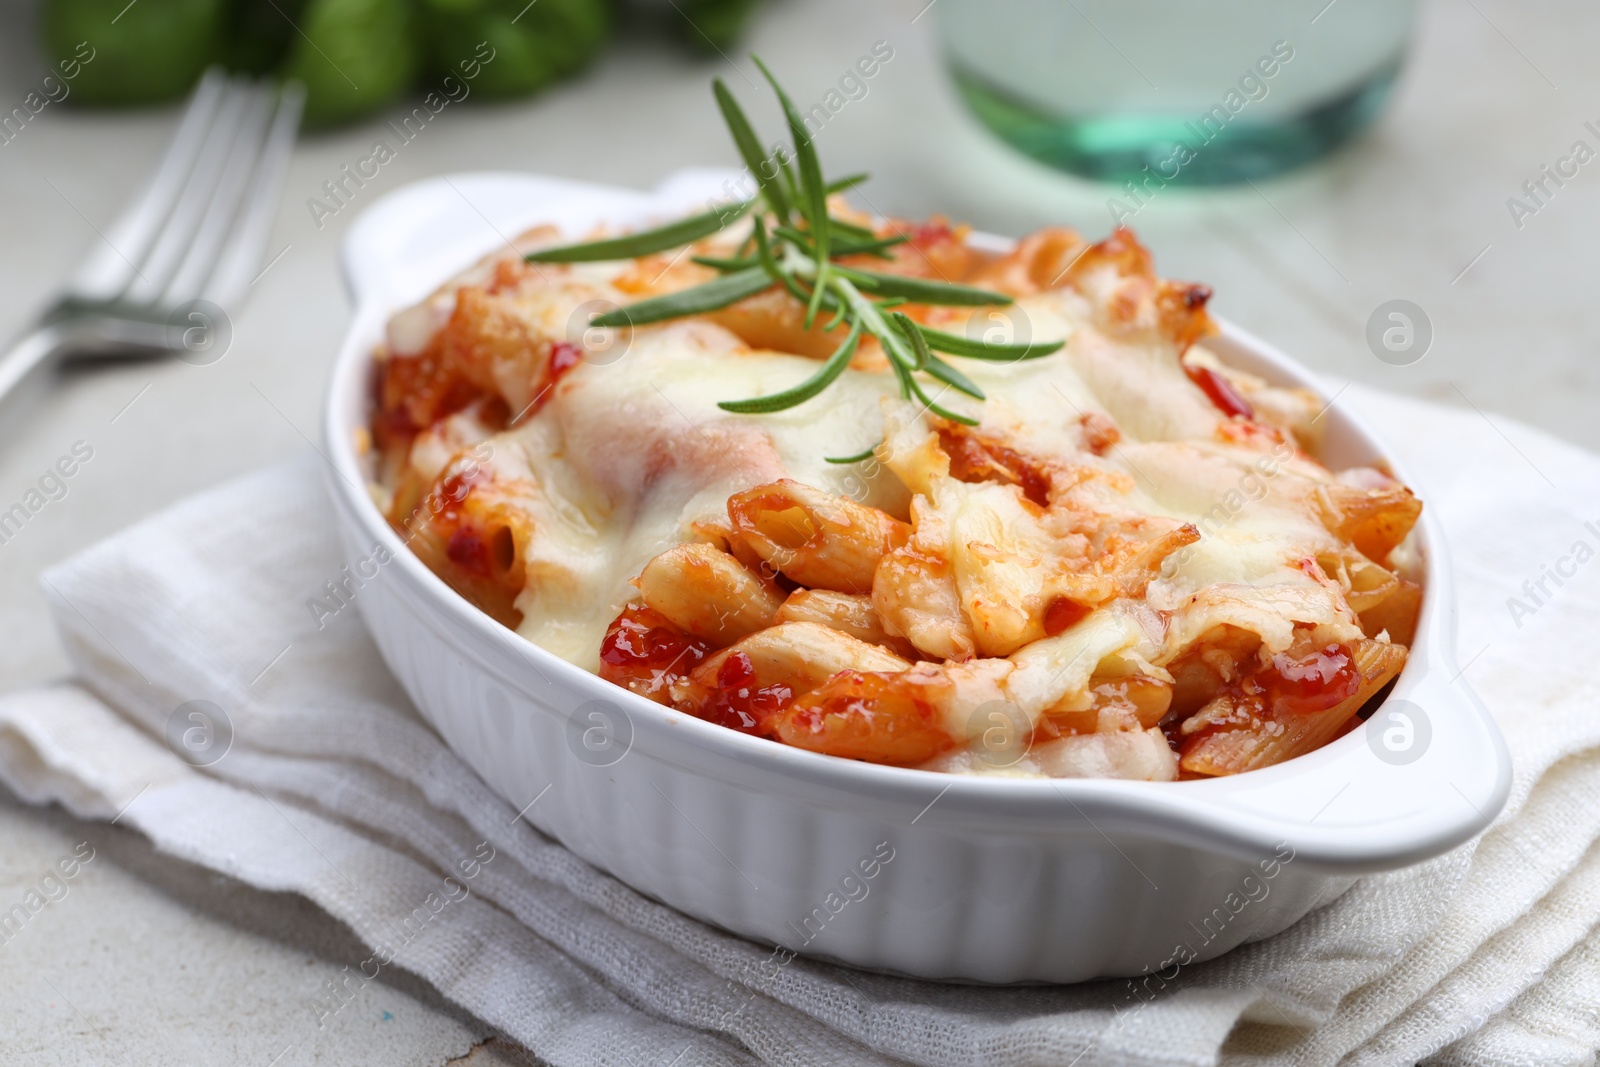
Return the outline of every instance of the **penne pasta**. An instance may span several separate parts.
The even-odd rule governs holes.
[[[828,681],[823,687],[805,694],[783,712],[778,721],[777,736],[792,746],[832,755],[894,765],[909,766],[923,763],[955,747],[959,741],[946,730],[933,688],[938,682],[925,683],[904,673],[887,674],[846,671]]]
[[[774,620],[778,622],[813,622],[850,635],[860,640],[885,647],[907,659],[917,659],[916,649],[909,642],[888,633],[869,596],[843,593],[822,589],[799,589],[790,594],[778,610]]]
[[[899,671],[907,669],[911,664],[887,650],[825,626],[808,622],[785,622],[769,627],[747,637],[708,659],[694,674],[695,682],[708,687],[716,687],[718,675],[729,660],[741,657],[748,661],[756,685],[785,685],[797,694],[815,688],[842,671]]]
[[[538,491],[530,482],[502,478],[483,467],[457,461],[403,519],[402,527],[414,552],[456,590],[506,626],[516,626],[523,617],[516,603],[527,585],[525,554],[535,535],[535,524],[525,501]]]
[[[1299,656],[1282,656],[1213,699],[1181,726],[1181,769],[1189,774],[1206,775],[1234,774],[1279,763],[1318,748],[1345,730],[1364,704],[1401,671],[1406,659],[1406,648],[1387,642],[1361,638],[1352,645],[1312,649]]]
[[[1381,564],[1409,533],[1420,515],[1422,504],[1408,488],[1391,481],[1386,485],[1366,488],[1339,482],[1330,483],[1325,489],[1328,512],[1324,520],[1333,532],[1350,543],[1366,557]]]
[[[651,559],[635,582],[646,604],[685,632],[721,647],[771,625],[783,599],[771,582],[759,579],[730,555],[712,545],[685,542]]]
[[[950,564],[943,558],[910,548],[900,548],[886,556],[876,571],[872,588],[872,602],[887,634],[906,640],[923,654],[934,659],[963,660],[974,655],[976,647],[972,626],[963,608]]]
[[[1090,680],[1091,705],[1082,709],[1067,708],[1048,710],[1040,725],[1045,734],[1079,734],[1146,729],[1159,725],[1172,706],[1173,683],[1145,675],[1130,675],[1119,678]]]
[[[684,704],[697,715],[742,731],[776,737],[778,719],[791,707],[796,697],[825,685],[833,677],[863,671],[903,672],[910,664],[887,650],[813,622],[783,622],[760,631],[715,654],[694,670]]]
[[[859,594],[871,592],[875,570],[886,554],[905,543],[910,528],[881,510],[786,479],[739,493],[729,499],[727,509],[735,534],[762,558],[786,576],[805,586]]]
[[[1414,581],[1399,579],[1383,599],[1360,610],[1360,623],[1367,637],[1377,638],[1381,634],[1386,634],[1391,642],[1409,647],[1414,641],[1422,604],[1422,587]]]

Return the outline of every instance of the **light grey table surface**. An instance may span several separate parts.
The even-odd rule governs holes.
[[[1590,447],[1600,446],[1600,376],[1592,287],[1600,262],[1600,163],[1585,168],[1519,228],[1505,202],[1580,139],[1600,144],[1583,123],[1600,119],[1600,69],[1589,54],[1600,27],[1600,8],[1573,0],[1431,0],[1393,108],[1365,140],[1320,165],[1252,188],[1161,195],[1135,222],[1164,274],[1213,284],[1216,310],[1328,373],[1480,410],[1515,441],[1508,415]],[[520,169],[648,188],[679,167],[734,162],[706,86],[719,73],[752,100],[748,62],[698,61],[663,43],[627,36],[583,76],[529,103],[449,109],[320,230],[305,205],[326,178],[367,153],[383,121],[303,140],[294,158],[269,255],[285,250],[235,316],[233,349],[215,366],[135,365],[76,375],[19,417],[0,446],[0,510],[15,502],[74,441],[89,442],[94,457],[0,554],[0,691],[45,682],[67,671],[37,586],[40,569],[189,493],[304,450],[316,431],[327,368],[349,313],[334,263],[339,237],[361,204],[417,178],[463,170]],[[0,948],[0,1063],[274,1063],[353,1064],[531,1063],[418,982],[387,978],[320,1032],[310,1003],[354,953],[353,935],[299,898],[261,893],[156,854],[140,836],[0,799],[0,906],[8,906],[79,841],[97,852],[65,897]],[[832,173],[871,169],[871,207],[910,216],[939,211],[1002,234],[1063,221],[1096,235],[1108,227],[1107,188],[1061,177],[1011,155],[967,117],[941,74],[925,0],[772,0],[748,42],[777,68],[797,98],[818,98],[873,41],[889,41],[895,58],[818,138]],[[0,335],[22,329],[164,147],[176,110],[92,114],[52,105],[0,152],[0,292]],[[1426,359],[1403,369],[1379,363],[1363,341],[1368,315],[1389,298],[1408,298],[1426,309],[1437,335]],[[9,111],[44,72],[34,50],[34,4],[0,0],[0,106]]]

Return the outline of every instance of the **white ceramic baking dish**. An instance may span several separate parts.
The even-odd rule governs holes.
[[[1454,664],[1454,609],[1445,546],[1427,508],[1419,525],[1427,589],[1419,636],[1389,701],[1366,726],[1287,764],[1224,779],[1170,783],[965,777],[865,764],[782,746],[697,720],[630,694],[535,647],[468,604],[405,549],[363,489],[367,474],[354,444],[369,415],[371,353],[388,317],[527,226],[552,221],[577,236],[601,220],[625,225],[674,214],[717,196],[725,174],[691,171],[650,195],[520,174],[466,174],[410,185],[375,202],[349,230],[343,264],[357,309],[334,371],[326,417],[331,492],[352,564],[383,544],[395,557],[357,601],[377,644],[415,703],[453,749],[533,824],[629,885],[684,912],[756,940],[864,967],[939,979],[1064,982],[1161,970],[1276,933],[1346,889],[1357,875],[1410,864],[1443,852],[1481,830],[1505,802],[1511,772],[1503,740]],[[1308,371],[1235,328],[1213,343],[1227,361],[1273,380],[1317,388]],[[1327,412],[1325,460],[1335,467],[1385,460],[1406,477],[1370,432],[1335,404]]]

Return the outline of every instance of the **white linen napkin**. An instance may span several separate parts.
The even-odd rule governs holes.
[[[298,891],[345,922],[375,953],[352,964],[346,988],[398,965],[553,1064],[874,1064],[982,1065],[1448,1063],[1592,1064],[1600,1033],[1600,715],[1591,674],[1600,616],[1600,458],[1510,422],[1351,387],[1338,397],[1383,430],[1450,535],[1461,598],[1460,662],[1506,734],[1516,770],[1508,808],[1481,838],[1431,862],[1361,882],[1286,932],[1185,971],[1153,1000],[1124,981],[1007,989],[931,984],[801,960],[775,967],[772,949],[717,931],[642,897],[533,830],[439,741],[390,677],[353,608],[322,619],[306,605],[341,568],[320,460],[312,455],[188,500],[73,558],[43,576],[78,681],[0,698],[0,778],[25,799],[135,826],[163,850],[265,889]],[[213,729],[210,764],[193,768],[166,740],[169,730]],[[347,997],[333,990],[319,1011],[335,1018]]]

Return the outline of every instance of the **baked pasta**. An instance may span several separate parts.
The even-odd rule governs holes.
[[[473,604],[536,644],[638,695],[734,730],[836,757],[959,772],[1168,780],[1244,772],[1305,754],[1347,731],[1404,665],[1422,601],[1407,539],[1422,505],[1383,469],[1331,470],[1315,459],[1321,399],[1229,368],[1209,348],[1208,288],[1158,278],[1149,254],[1126,229],[1092,245],[1068,228],[1042,229],[1003,253],[983,250],[947,222],[872,221],[834,199],[833,215],[886,240],[857,258],[879,274],[979,287],[1012,300],[1003,309],[901,301],[894,309],[916,325],[966,339],[1005,329],[1060,348],[1035,359],[959,361],[981,405],[944,391],[934,406],[905,395],[881,343],[856,336],[828,390],[783,410],[739,414],[718,402],[782,393],[840,352],[847,324],[807,315],[803,295],[776,283],[717,309],[629,329],[591,325],[594,311],[628,306],[716,279],[716,264],[751,254],[750,218],[674,252],[595,262],[525,262],[559,235],[534,229],[392,320],[377,360],[372,449],[378,503],[423,562]]]

